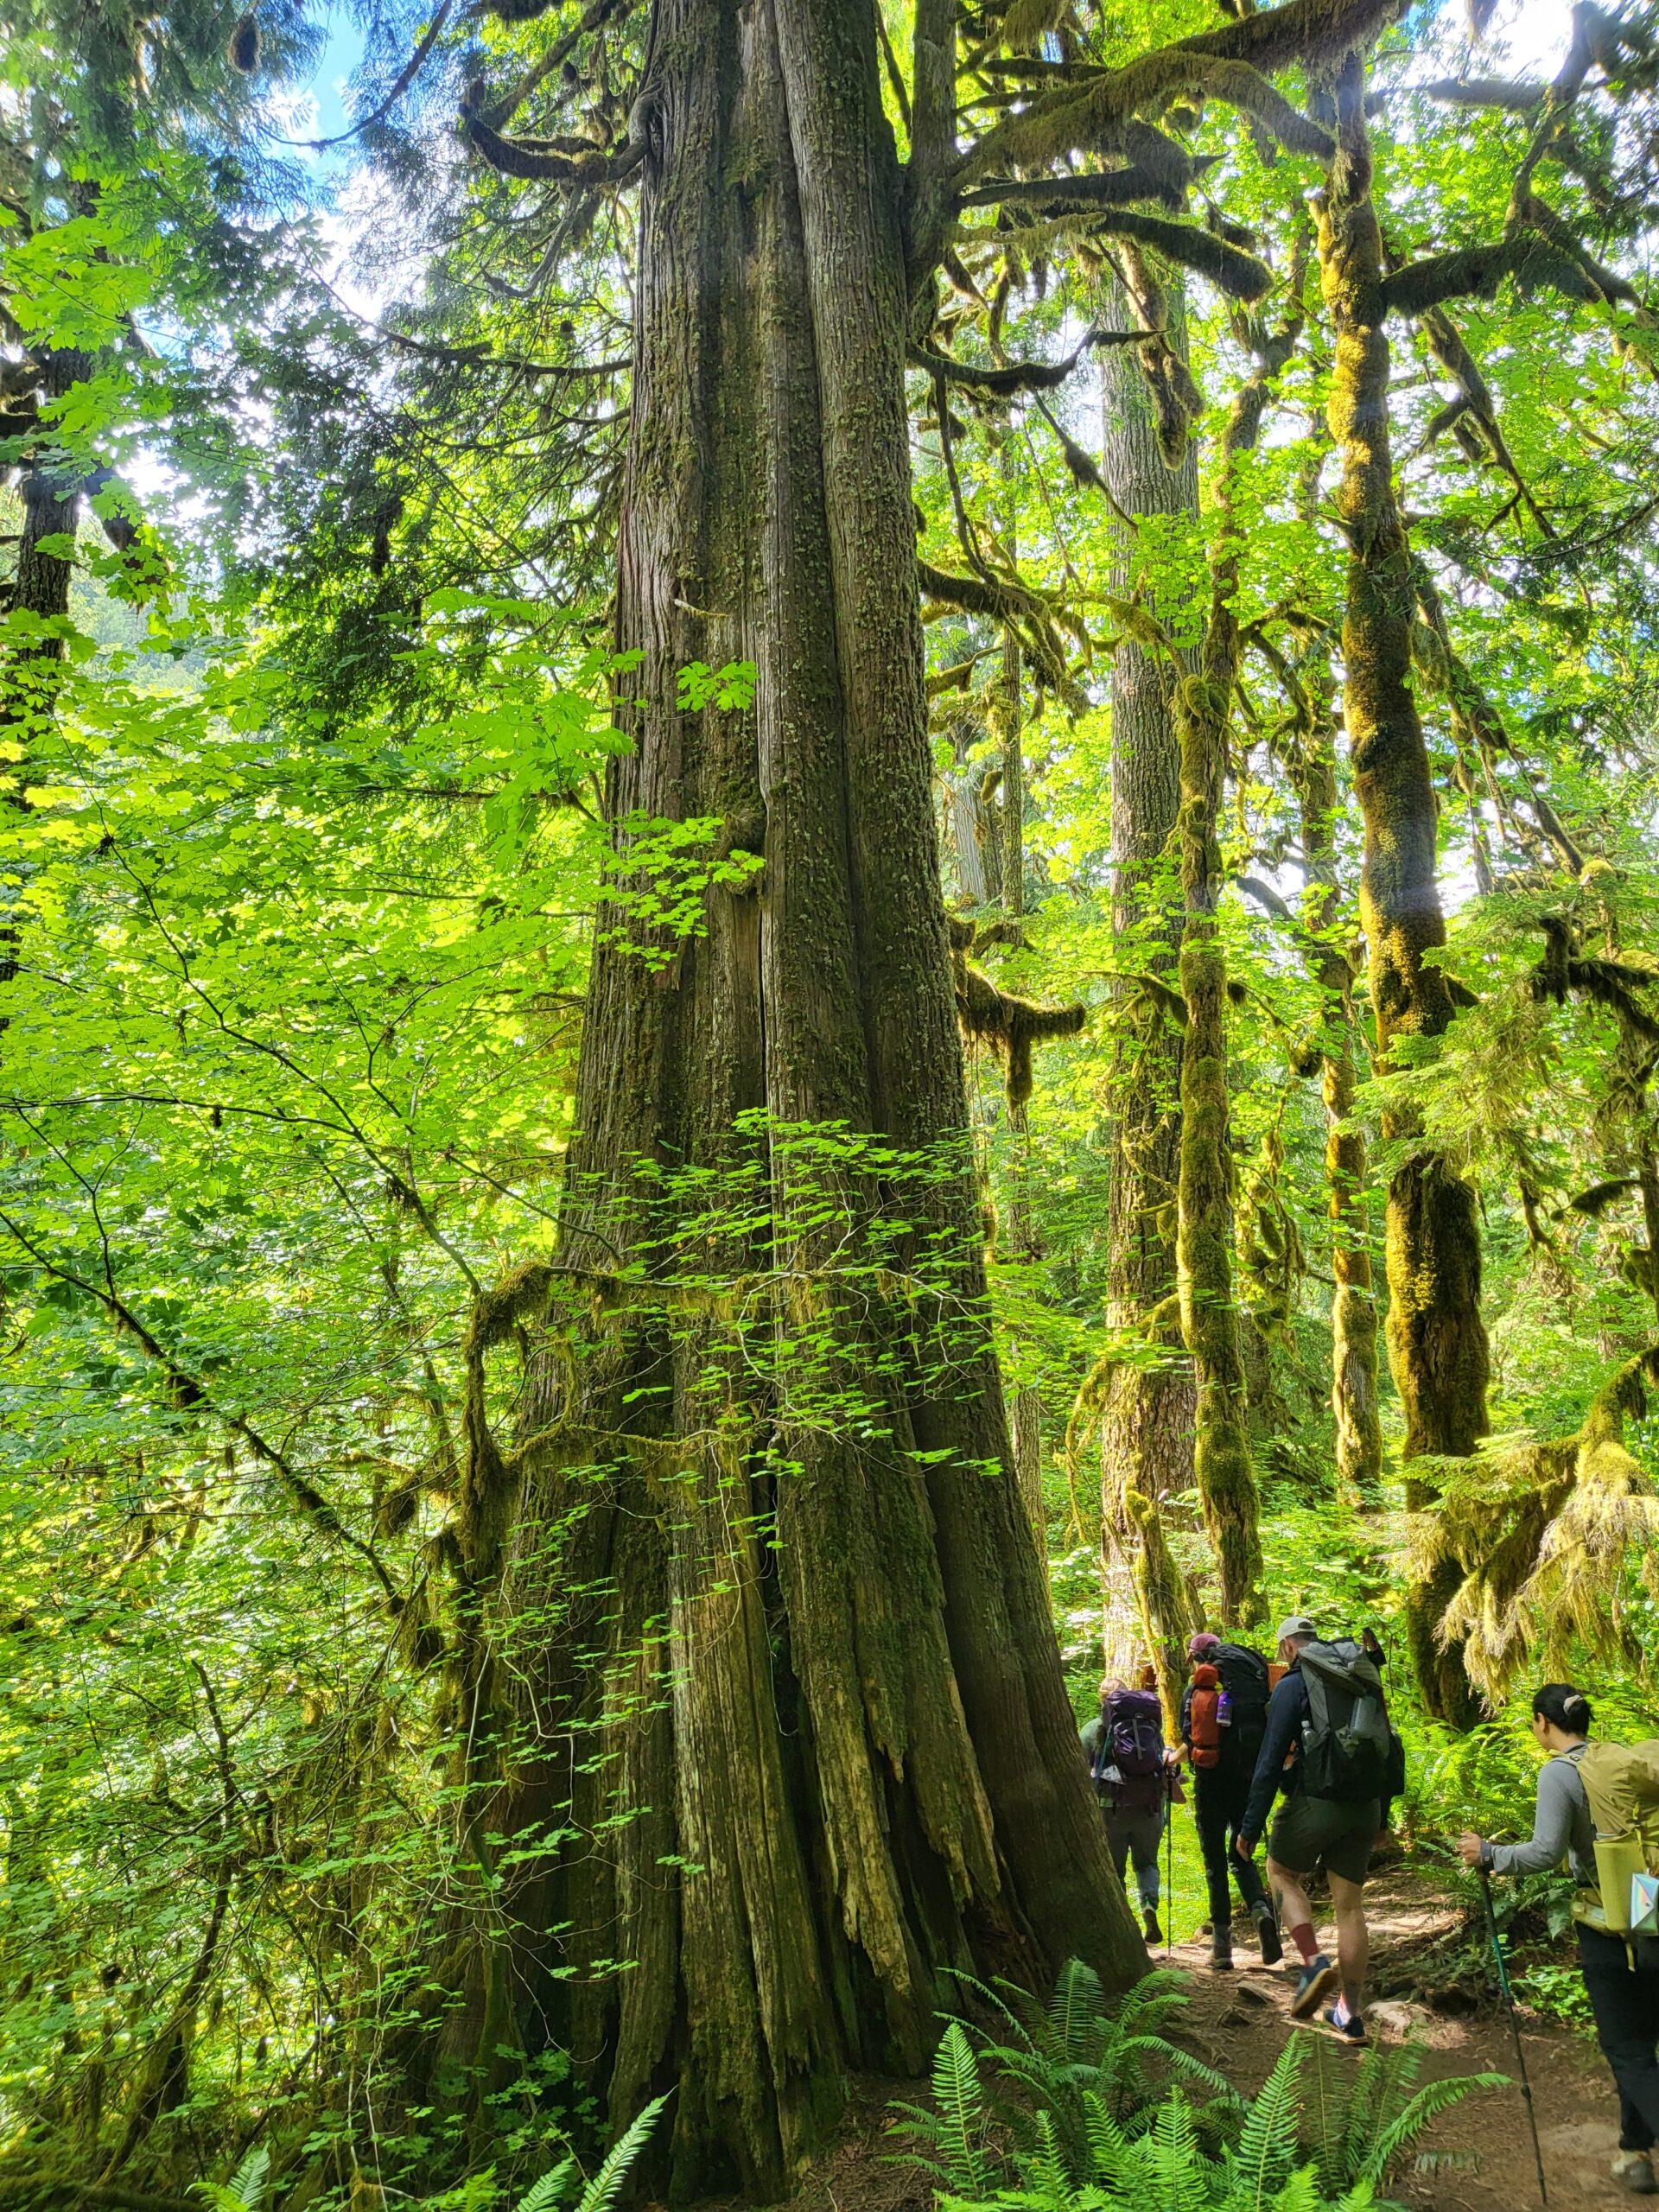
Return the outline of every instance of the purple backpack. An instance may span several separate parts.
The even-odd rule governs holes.
[[[1124,1780],[1144,1780],[1162,1775],[1165,1755],[1160,1702],[1154,1693],[1128,1690],[1112,1693],[1106,1700],[1100,1743],[1090,1770],[1096,1783],[1105,1779],[1108,1768],[1115,1767]]]

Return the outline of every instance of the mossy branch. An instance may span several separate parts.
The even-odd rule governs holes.
[[[1452,298],[1491,297],[1504,277],[1512,276],[1525,288],[1551,287],[1567,297],[1592,304],[1604,303],[1607,295],[1571,254],[1550,239],[1524,230],[1502,240],[1427,257],[1394,273],[1383,282],[1384,311],[1418,317]],[[1626,285],[1622,293],[1633,300],[1636,296]]]
[[[964,1032],[973,1039],[989,1043],[1006,1063],[1008,1105],[1016,1109],[1029,1101],[1033,1085],[1032,1050],[1039,1040],[1079,1032],[1086,1020],[1086,1008],[1080,1003],[1049,1007],[1001,989],[992,978],[969,963],[958,945],[954,960],[957,1012]]]
[[[1605,957],[1584,957],[1567,923],[1559,916],[1544,916],[1537,924],[1546,938],[1546,955],[1528,977],[1528,994],[1534,1001],[1562,1003],[1569,994],[1599,1003],[1615,1014],[1625,1034],[1649,1046],[1659,1046],[1659,1020],[1635,995],[1636,991],[1659,988],[1659,974]]]
[[[959,387],[999,397],[1011,397],[1021,393],[1052,391],[1065,381],[1082,357],[1082,346],[1059,362],[1029,361],[992,365],[960,361],[949,355],[919,346],[912,346],[907,357],[910,365]]]
[[[1248,302],[1262,298],[1273,286],[1273,273],[1266,264],[1206,230],[1137,211],[1118,210],[1103,213],[1096,227],[1105,235],[1125,238],[1160,252],[1170,260],[1205,276],[1230,296]]]
[[[631,139],[620,149],[571,153],[540,138],[511,138],[493,129],[480,114],[463,104],[460,122],[461,135],[498,173],[524,181],[553,181],[588,187],[623,183],[634,175],[643,162],[644,146]]]
[[[1527,113],[1543,105],[1549,90],[1543,82],[1497,79],[1440,79],[1419,86],[1407,86],[1371,94],[1370,99],[1381,107],[1397,97],[1424,97],[1443,104],[1463,108]]]
[[[1174,149],[1179,158],[1152,167],[1136,162],[1124,168],[1083,174],[1021,179],[994,179],[959,194],[958,207],[1033,204],[1046,213],[1127,207],[1154,200],[1174,214],[1182,209],[1190,184],[1218,157],[1185,158]]]

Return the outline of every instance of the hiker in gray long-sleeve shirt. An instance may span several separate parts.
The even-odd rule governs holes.
[[[1649,2195],[1659,2189],[1650,2155],[1659,2139],[1659,1972],[1632,1966],[1619,1936],[1580,1923],[1580,1962],[1599,2041],[1620,2094],[1620,2150],[1612,2164],[1613,2179],[1632,2193]],[[1552,1755],[1540,1772],[1533,1837],[1525,1843],[1500,1846],[1471,1831],[1460,1835],[1458,1848],[1466,1865],[1503,1874],[1548,1872],[1567,1859],[1575,1880],[1586,1889],[1597,1886],[1593,1826],[1587,1791],[1577,1764],[1585,1753],[1592,1715],[1587,1700],[1570,1685],[1546,1684],[1534,1695],[1532,1725],[1535,1742]]]
[[[1597,1881],[1593,1852],[1593,1827],[1584,1784],[1577,1771],[1573,1750],[1552,1758],[1540,1771],[1532,1838],[1526,1842],[1505,1846],[1480,1838],[1481,1854],[1477,1863],[1503,1875],[1520,1875],[1553,1870],[1567,1860],[1574,1880],[1589,1887]]]

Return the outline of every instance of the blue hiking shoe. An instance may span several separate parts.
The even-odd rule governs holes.
[[[1363,2018],[1351,2013],[1344,2000],[1339,1999],[1335,2005],[1326,2008],[1321,2017],[1340,2040],[1355,2046],[1363,2046],[1370,2041]]]
[[[1329,1994],[1338,1980],[1338,1970],[1325,1955],[1319,1953],[1303,1969],[1289,2008],[1291,2017],[1299,2019],[1307,2019],[1316,2012],[1322,1999]]]

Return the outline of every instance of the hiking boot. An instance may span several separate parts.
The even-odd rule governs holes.
[[[1148,1946],[1156,1946],[1163,1942],[1163,1934],[1155,1906],[1147,1905],[1143,1910],[1143,1925],[1145,1940]]]
[[[1339,1999],[1336,2005],[1325,2010],[1322,2018],[1340,2040],[1351,2044],[1363,2046],[1369,2040],[1363,2018],[1350,2013],[1344,2000]]]
[[[1304,2019],[1312,2016],[1338,1980],[1338,1971],[1325,1955],[1319,1952],[1301,1971],[1289,2009],[1292,2018]]]
[[[1621,2152],[1611,2161],[1611,2173],[1617,2185],[1631,2193],[1646,2195],[1659,2192],[1659,2181],[1656,2180],[1649,2152],[1642,2151]]]
[[[1211,1959],[1210,1962],[1212,1971],[1231,1972],[1233,1966],[1230,1931],[1217,1930],[1212,1933]]]
[[[1283,1955],[1283,1948],[1274,1915],[1270,1906],[1264,1904],[1255,1913],[1262,1963],[1268,1967],[1279,1963]]]

